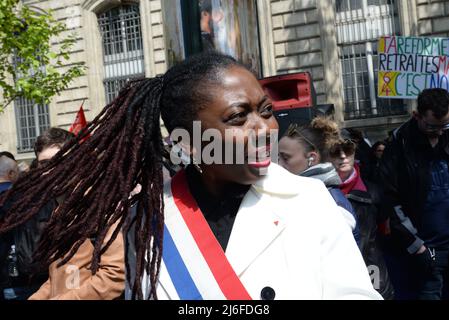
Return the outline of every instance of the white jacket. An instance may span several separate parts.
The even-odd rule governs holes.
[[[267,287],[273,289],[276,299],[382,299],[372,286],[364,261],[348,226],[334,201],[322,182],[315,179],[296,176],[275,164],[270,164],[267,175],[253,185],[245,196],[236,217],[225,254],[231,266],[252,299],[261,299],[261,290]],[[160,274],[158,290],[158,299],[180,299],[163,262]],[[171,198],[170,187],[167,185],[167,196],[165,200],[165,208],[166,222],[176,218],[177,210]],[[205,292],[202,299],[220,299],[223,297]],[[148,294],[149,279],[145,276],[143,280],[144,295]],[[134,268],[132,247],[128,256],[132,271]],[[203,272],[197,276],[202,282],[208,275]],[[126,297],[130,297],[128,289]]]

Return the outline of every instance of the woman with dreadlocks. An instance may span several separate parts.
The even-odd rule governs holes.
[[[232,58],[211,51],[189,59],[171,68],[164,76],[132,82],[123,89],[118,96],[88,127],[86,133],[92,136],[82,144],[74,142],[67,145],[43,168],[31,172],[16,184],[7,196],[27,189],[27,200],[13,205],[9,216],[0,223],[0,231],[6,231],[28,219],[50,198],[66,194],[65,200],[53,216],[36,255],[40,261],[59,261],[60,265],[68,261],[87,238],[95,238],[91,269],[95,275],[104,252],[123,228],[128,240],[127,260],[128,298],[137,299],[357,299],[377,299],[381,298],[373,289],[361,256],[349,229],[323,184],[317,180],[295,176],[270,161],[270,138],[255,149],[249,141],[251,131],[262,138],[278,127],[273,115],[271,104],[254,75]],[[179,128],[193,136],[193,145],[182,140],[179,145],[183,151],[197,160],[163,186],[161,153],[163,148],[159,119],[160,115],[170,133]],[[201,162],[200,146],[195,146],[195,121],[199,121],[202,133],[218,132],[211,143],[229,146],[236,150],[244,146],[243,161],[233,158],[230,164]],[[138,183],[142,186],[141,192],[130,197],[130,193]],[[25,211],[24,202],[36,202],[32,210]],[[117,223],[111,237],[105,242],[105,234]],[[213,157],[221,158],[218,150]]]

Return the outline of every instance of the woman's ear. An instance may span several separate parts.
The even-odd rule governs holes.
[[[308,161],[309,167],[320,163],[320,159],[319,154],[315,151],[310,151],[312,152],[308,152],[306,156]]]
[[[175,164],[180,165],[180,164],[187,165],[191,162],[191,158],[189,148],[186,148],[180,141],[179,143],[175,143],[172,147],[170,153],[170,161]]]
[[[189,133],[189,131],[181,127],[177,127],[170,132],[170,139],[173,144],[171,149],[170,156],[172,163],[177,164],[182,164],[186,165],[190,163],[192,158],[196,155],[195,149],[192,144],[191,136]]]
[[[187,144],[182,143],[184,142],[178,142],[180,143],[175,143],[172,148],[170,153],[171,161],[176,164],[180,164],[179,160],[174,162],[173,160],[177,158],[180,159],[183,164],[186,165],[191,163],[193,158],[195,163],[198,163],[198,158],[199,160],[200,155],[196,148]]]
[[[190,158],[196,159],[197,160],[201,158],[200,150],[196,150],[198,149],[194,146],[186,144],[182,142],[179,143],[181,150],[182,148],[182,152],[188,156]]]

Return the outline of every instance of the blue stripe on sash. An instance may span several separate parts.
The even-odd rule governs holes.
[[[163,259],[174,286],[181,300],[202,300],[202,297],[195,284],[176,246],[166,225],[164,225],[163,252]]]

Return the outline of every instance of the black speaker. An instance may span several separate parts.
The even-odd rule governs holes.
[[[316,115],[321,113],[328,109],[324,107],[318,110],[316,108],[316,95],[311,76],[309,72],[296,73],[269,77],[259,80],[264,92],[270,97],[273,102],[273,107],[275,116],[279,124],[279,136],[281,137],[291,123],[305,124],[310,122]]]

